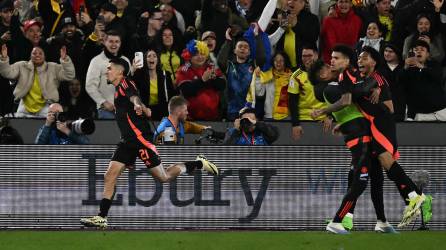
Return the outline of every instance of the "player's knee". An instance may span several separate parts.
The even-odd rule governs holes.
[[[157,180],[162,183],[166,183],[169,182],[170,179],[166,176],[160,176],[156,177]]]
[[[386,170],[389,170],[393,164],[394,162],[394,160],[391,154],[387,152],[384,153],[378,156],[379,161],[381,166]]]
[[[157,180],[162,183],[165,183],[170,181],[169,175],[168,177],[167,175],[163,170],[163,172],[156,174],[151,175]]]

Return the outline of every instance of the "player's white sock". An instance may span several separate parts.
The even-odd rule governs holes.
[[[186,169],[187,171],[186,166],[182,165],[181,165],[179,166],[180,170],[180,175],[186,173]]]
[[[411,200],[412,199],[418,196],[418,194],[414,191],[413,191],[409,193],[408,196]]]

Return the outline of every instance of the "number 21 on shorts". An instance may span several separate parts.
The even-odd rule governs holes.
[[[149,155],[147,151],[147,149],[141,149],[140,148],[139,153],[141,160],[145,161],[149,160]]]

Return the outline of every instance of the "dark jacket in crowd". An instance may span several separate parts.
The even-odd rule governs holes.
[[[92,99],[86,92],[84,87],[81,85],[81,91],[80,95],[76,98],[72,97],[69,92],[68,88],[69,84],[61,84],[59,92],[60,94],[60,103],[63,107],[64,112],[68,120],[76,120],[80,118],[92,118],[96,117],[96,103]]]
[[[200,33],[207,31],[214,31],[217,37],[216,39],[217,43],[216,50],[218,52],[223,42],[226,40],[225,35],[227,28],[234,25],[240,27],[242,32],[248,28],[248,24],[246,20],[240,17],[234,12],[230,8],[225,14],[215,9],[212,4],[213,0],[204,0],[201,13],[201,22],[199,27]]]
[[[140,18],[137,25],[137,31],[136,33],[131,35],[129,39],[129,51],[132,53],[140,51],[146,51],[150,48],[151,49],[157,49],[159,45],[160,44],[157,44],[158,39],[157,41],[158,36],[156,35],[152,37],[149,37],[147,33],[148,22],[148,18]],[[134,56],[129,57],[133,59]]]
[[[413,119],[416,113],[431,113],[446,108],[446,98],[444,90],[444,86],[442,80],[442,70],[438,62],[428,61],[426,67],[422,69],[416,67],[412,67],[405,69],[403,69],[400,75],[400,82],[403,84],[407,100],[408,110],[408,117]]]
[[[180,0],[173,0],[171,4],[171,5],[183,15],[185,21],[186,27],[191,26],[195,26],[195,11],[197,10],[201,10],[201,0],[186,0],[188,1]]]
[[[137,86],[142,101],[145,105],[151,109],[152,113],[151,119],[156,120],[161,120],[163,117],[168,116],[168,103],[171,97],[175,96],[177,93],[173,86],[171,76],[169,72],[158,69],[157,72],[158,101],[158,104],[154,105],[149,105],[150,95],[150,78],[149,71],[146,65],[141,69],[136,70],[132,78]]]
[[[403,69],[404,65],[400,63],[393,71],[390,68],[387,63],[382,63],[382,65],[378,71],[388,82],[391,93],[394,110],[394,115],[395,121],[399,122],[404,121],[405,117],[406,109],[406,100],[404,88],[403,83],[399,81],[399,76]]]
[[[297,51],[296,59],[297,63],[301,61],[302,47],[305,45],[311,45],[316,47],[316,43],[319,37],[320,29],[319,20],[317,16],[306,10],[302,10],[299,14],[297,18],[297,24],[291,28],[295,34],[295,47]],[[285,33],[279,41],[277,45],[277,50],[284,51]],[[299,65],[295,65],[298,67]]]
[[[89,65],[92,59],[98,55],[102,52],[104,48],[103,45],[97,42],[92,40],[91,37],[87,37],[84,43],[84,45],[81,52],[81,62],[82,62],[79,68],[80,68],[81,72],[78,74],[77,70],[75,74],[80,76],[79,81],[80,79],[82,83],[83,82],[85,81]]]
[[[59,33],[58,35],[54,36],[47,40],[48,45],[47,57],[46,55],[47,61],[55,62],[59,62],[60,56],[60,50],[63,45],[67,48],[67,53],[70,57],[75,67],[76,73],[76,78],[81,79],[85,78],[85,76],[81,74],[84,73],[82,69],[82,62],[81,58],[84,41],[83,33],[79,30],[77,30],[73,37],[69,38],[63,33]]]
[[[4,116],[5,115],[13,112],[14,101],[13,88],[10,84],[9,80],[1,76],[0,77],[0,116]]]
[[[74,13],[71,4],[69,0],[64,0],[59,6],[59,10],[52,7],[51,0],[38,0],[38,10],[41,17],[44,22],[42,33],[43,37],[49,37],[54,35],[60,33],[62,28],[61,21],[64,17],[69,17],[75,20]],[[59,14],[61,16],[59,19]]]

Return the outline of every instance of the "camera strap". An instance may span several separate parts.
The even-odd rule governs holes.
[[[249,142],[252,144],[250,145],[256,145],[254,144],[255,142],[254,132],[253,134],[252,132],[251,141],[249,139],[247,135],[243,130],[242,133],[242,134],[245,139]]]

